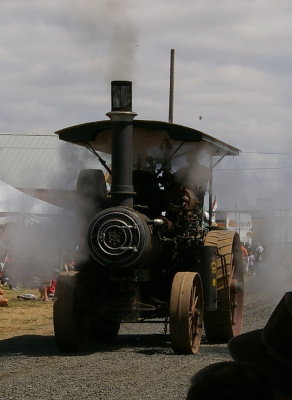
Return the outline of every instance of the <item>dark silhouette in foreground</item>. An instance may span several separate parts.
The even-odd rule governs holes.
[[[273,390],[264,374],[259,371],[259,370],[244,363],[232,361],[226,361],[212,364],[202,369],[193,376],[191,380],[191,384],[187,396],[187,400],[221,400],[257,400],[261,399],[270,400],[274,400]]]
[[[230,353],[234,360],[247,363],[257,368],[263,372],[272,386],[275,392],[275,399],[292,399],[292,292],[287,292],[283,297],[271,315],[263,329],[254,330],[238,336],[231,339],[228,345]]]

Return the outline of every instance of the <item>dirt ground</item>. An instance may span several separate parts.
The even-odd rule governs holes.
[[[4,298],[8,299],[8,307],[0,307],[0,318],[1,322],[0,339],[5,339],[24,334],[53,335],[53,324],[52,320],[53,312],[53,301],[44,302],[39,299],[39,293],[38,289],[29,289],[11,290],[6,286],[1,286]],[[36,300],[27,300],[19,299],[16,297],[24,294],[33,294],[36,296]]]
[[[21,291],[6,291],[5,293],[9,299],[9,307],[0,308],[0,321],[5,322],[7,339],[0,340],[0,363],[1,397],[6,400],[33,400],[51,399],[70,400],[74,398],[107,400],[184,400],[190,383],[191,376],[204,367],[212,363],[231,360],[226,344],[209,344],[204,340],[198,353],[194,355],[181,355],[173,353],[169,334],[165,335],[163,324],[122,324],[121,330],[116,342],[108,346],[89,347],[87,351],[76,353],[60,353],[57,347],[52,328],[52,302],[16,300]],[[261,328],[265,325],[272,311],[286,291],[292,290],[292,270],[285,270],[274,265],[257,276],[248,276],[245,283],[245,304],[243,332]],[[31,291],[34,295],[38,291]]]

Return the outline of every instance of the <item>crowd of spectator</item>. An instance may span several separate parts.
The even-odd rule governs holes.
[[[241,248],[244,266],[244,270],[245,274],[250,275],[260,275],[261,269],[262,264],[264,260],[264,249],[263,245],[259,242],[255,246],[251,246],[248,242],[245,243],[241,242]]]
[[[7,287],[12,290],[16,290],[24,287],[35,288],[39,287],[40,296],[40,300],[47,301],[54,298],[56,287],[58,273],[64,271],[68,272],[75,270],[75,261],[74,257],[66,255],[60,255],[60,257],[52,257],[52,265],[48,265],[41,257],[36,257],[32,254],[30,258],[24,256],[21,261],[19,255],[14,254],[15,244],[12,239],[14,225],[5,224],[0,226],[0,284]]]

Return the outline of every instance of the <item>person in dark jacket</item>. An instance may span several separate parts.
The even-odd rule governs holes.
[[[187,396],[187,400],[258,400],[262,399],[267,400],[274,400],[273,390],[264,374],[257,369],[245,363],[232,361],[212,363],[198,372],[191,378],[191,384]]]
[[[245,362],[257,368],[263,372],[272,386],[275,393],[275,399],[281,399],[285,400],[292,399],[292,292],[286,292],[268,320],[264,328],[245,333],[231,339],[228,344],[229,351],[233,359],[238,362]]]

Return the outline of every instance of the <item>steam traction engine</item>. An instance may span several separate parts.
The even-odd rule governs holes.
[[[104,342],[115,338],[122,322],[161,322],[169,325],[171,342],[174,352],[187,354],[194,353],[199,349],[203,326],[209,342],[225,342],[240,332],[242,320],[243,294],[243,267],[238,233],[212,227],[212,170],[214,157],[233,156],[239,154],[237,149],[197,130],[167,122],[134,120],[136,114],[132,112],[131,81],[112,81],[112,111],[108,113],[109,120],[89,123],[63,129],[57,132],[60,139],[86,147],[95,154],[106,170],[82,170],[78,177],[76,189],[79,224],[80,248],[77,271],[60,274],[54,306],[54,327],[57,344],[62,352],[78,351],[88,341]],[[204,211],[204,194],[209,191],[209,216]],[[110,166],[102,158],[102,154],[111,154]]]

